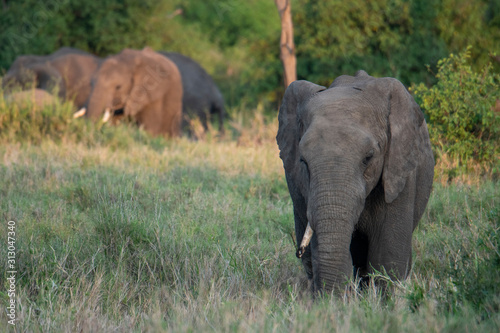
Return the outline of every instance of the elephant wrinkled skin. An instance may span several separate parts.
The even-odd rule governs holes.
[[[310,244],[306,246],[301,260],[308,277],[312,282],[313,291],[342,292],[345,282],[355,274],[364,280],[369,273],[386,271],[392,279],[405,279],[411,267],[412,234],[425,209],[431,190],[434,171],[434,162],[426,123],[419,107],[401,83],[394,78],[374,78],[360,70],[355,76],[340,76],[327,88],[305,81],[295,81],[286,90],[279,113],[279,126],[277,140],[293,205],[297,243],[301,245],[307,225],[313,232]]]
[[[182,99],[183,93],[181,76],[178,69],[173,62],[149,48],[145,48],[141,50],[126,49],[116,55],[110,56],[104,60],[92,81],[92,91],[88,101],[86,115],[92,119],[97,119],[110,113],[116,114],[121,113],[133,119],[147,131],[154,135],[165,135],[171,137],[179,136],[182,116]]]

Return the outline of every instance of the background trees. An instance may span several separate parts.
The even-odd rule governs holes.
[[[15,1],[3,0],[0,18],[0,70],[6,70],[18,54],[47,54],[62,46],[74,46],[102,56],[117,52],[125,47],[142,48],[145,44],[157,49],[181,52],[197,60],[217,79],[230,106],[255,105],[259,102],[277,104],[283,91],[279,55],[280,19],[272,0],[226,0],[214,1],[192,0],[140,0],[105,0],[98,2],[70,0],[51,0],[42,2],[34,0]],[[407,85],[422,82],[427,85],[437,81],[426,65],[435,72],[437,61],[452,52],[458,53],[471,44],[471,64],[474,69],[483,68],[489,60],[492,52],[500,53],[500,3],[489,0],[418,0],[377,0],[368,2],[357,0],[348,2],[337,0],[314,2],[303,0],[292,0],[298,77],[326,85],[339,74],[352,74],[361,67],[373,75],[397,77]],[[499,72],[500,64],[495,63],[491,71]]]

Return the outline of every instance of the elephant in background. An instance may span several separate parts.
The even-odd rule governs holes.
[[[88,100],[86,116],[92,119],[97,119],[103,116],[122,114],[133,119],[146,130],[154,135],[166,135],[172,137],[180,135],[182,114],[182,100],[183,92],[181,76],[178,69],[172,61],[147,47],[142,50],[125,49],[117,55],[107,57],[101,64],[92,81],[92,90]]]
[[[179,53],[158,51],[172,61],[178,68],[181,75],[184,94],[183,97],[183,128],[187,127],[189,118],[198,116],[206,130],[207,126],[207,114],[212,115],[218,115],[219,125],[219,130],[223,132],[223,122],[225,115],[224,100],[222,95],[211,76],[196,62],[190,58]]]
[[[67,47],[63,47],[52,54],[44,56],[28,55],[20,56],[16,59],[7,72],[3,80],[3,86],[7,91],[16,86],[20,86],[23,90],[34,88],[42,89],[51,92],[56,89],[60,98],[64,100],[71,100],[78,109],[84,106],[89,96],[91,87],[90,85],[92,76],[100,65],[101,59],[91,54],[81,50]]]
[[[400,82],[392,78],[375,78],[360,70],[355,76],[340,76],[327,88],[305,81],[295,81],[287,88],[279,112],[279,127],[277,139],[285,171],[287,183],[293,203],[296,237],[299,247],[297,255],[301,260],[314,291],[342,292],[345,281],[354,275],[366,280],[369,273],[386,271],[392,278],[405,279],[411,267],[412,234],[424,211],[431,191],[434,171],[434,161],[426,123],[418,105]]]

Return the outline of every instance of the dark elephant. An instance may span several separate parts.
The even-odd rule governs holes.
[[[92,91],[87,104],[87,116],[93,119],[97,119],[105,115],[122,113],[126,116],[130,117],[154,135],[164,135],[172,137],[180,135],[182,114],[182,97],[183,93],[181,77],[178,69],[172,61],[149,48],[141,50],[126,49],[116,55],[107,57],[101,64],[92,81]]]
[[[341,292],[344,282],[354,274],[362,278],[375,271],[386,271],[392,278],[405,279],[411,267],[412,234],[425,209],[433,183],[434,163],[426,122],[418,105],[400,82],[392,78],[374,78],[360,70],[355,76],[340,76],[327,88],[305,81],[295,81],[286,90],[279,113],[279,127],[277,138],[289,190],[293,202],[296,236],[299,247],[296,255],[302,258],[302,263],[315,291],[323,290]]]
[[[63,47],[52,54],[44,56],[29,55],[19,56],[10,67],[3,80],[3,87],[8,90],[12,87],[21,85],[21,89],[29,89],[33,87],[51,92],[56,89],[60,98],[64,100],[71,100],[77,108],[83,107],[87,101],[91,88],[90,84],[92,76],[99,66],[101,59],[91,54],[81,50],[67,47]]]
[[[225,115],[224,100],[222,95],[211,76],[196,62],[190,58],[181,54],[170,52],[158,51],[162,54],[169,58],[178,68],[181,74],[184,94],[183,99],[183,127],[188,126],[188,119],[197,116],[201,121],[204,127],[207,128],[207,114],[214,115],[218,115],[219,125],[219,130],[223,131],[223,120]]]

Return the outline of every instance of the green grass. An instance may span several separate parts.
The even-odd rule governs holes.
[[[34,332],[81,331],[164,331],[187,332],[212,331],[288,332],[325,331],[354,332],[498,332],[500,328],[500,238],[499,221],[500,193],[498,183],[487,181],[475,186],[436,184],[425,215],[414,235],[414,267],[407,281],[390,283],[388,297],[382,301],[378,290],[370,289],[361,293],[353,291],[342,299],[328,296],[312,301],[303,269],[295,256],[292,207],[274,137],[278,125],[266,123],[259,115],[251,125],[241,119],[231,124],[231,137],[216,139],[209,135],[205,140],[180,139],[168,141],[150,138],[147,134],[129,127],[104,127],[48,116],[54,126],[59,119],[64,126],[56,136],[51,129],[43,139],[8,130],[0,134],[0,210],[2,235],[6,234],[8,220],[17,221],[17,330]],[[8,299],[3,287],[8,284],[2,273],[0,299],[3,308]],[[7,255],[6,246],[2,245],[0,251],[2,268]],[[36,132],[44,121],[30,124],[29,130]],[[3,330],[8,317],[2,309],[0,320]]]

